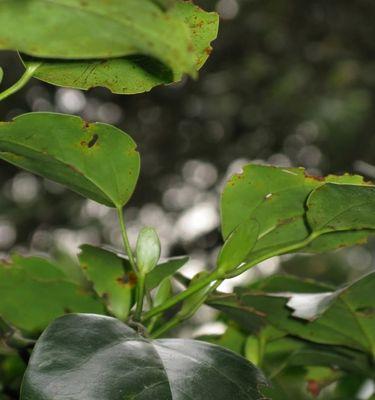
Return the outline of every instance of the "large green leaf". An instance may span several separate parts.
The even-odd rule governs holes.
[[[244,326],[250,329],[270,323],[275,327],[289,334],[317,343],[347,346],[370,354],[375,357],[375,311],[373,295],[375,288],[375,273],[371,273],[352,284],[337,291],[328,290],[321,285],[290,278],[286,280],[282,277],[277,279],[277,285],[272,285],[273,280],[266,280],[261,287],[248,289],[239,289],[235,294],[221,295],[212,298],[209,303],[234,318]],[[288,291],[288,283],[294,280],[293,291]],[[308,321],[299,317],[309,318]]]
[[[41,332],[53,320],[57,317],[69,312],[84,312],[103,313],[103,308],[100,302],[86,289],[69,282],[60,269],[49,261],[38,257],[25,258],[18,256],[13,256],[10,262],[0,262],[0,317],[17,328],[30,332]]]
[[[135,143],[127,134],[112,126],[100,123],[88,124],[78,117],[51,113],[29,113],[16,118],[12,121],[0,123],[0,158],[20,167],[62,184],[84,196],[108,206],[122,207],[129,199],[133,192],[139,175],[140,161]]]
[[[195,75],[194,58],[191,51],[192,43],[188,29],[181,20],[172,17],[151,0],[113,0],[109,1],[97,0],[84,1],[78,0],[0,0],[0,49],[6,49],[17,50],[32,56],[49,58],[68,59],[80,59],[111,58],[139,54],[151,56],[161,61],[171,68],[176,69]]]
[[[225,240],[229,235],[245,218],[254,218],[259,224],[259,231],[258,240],[251,253],[250,259],[256,259],[265,255],[282,253],[284,248],[302,241],[308,237],[311,231],[305,220],[306,202],[308,197],[312,191],[330,182],[340,184],[344,187],[351,185],[358,187],[369,184],[364,182],[362,177],[348,175],[338,176],[330,175],[325,178],[318,178],[307,175],[303,168],[281,168],[257,165],[247,165],[242,173],[232,177],[227,184],[222,195],[221,206],[222,234]],[[320,237],[318,242],[303,246],[298,250],[311,251],[324,251],[342,246],[355,244],[364,240],[368,235],[368,231],[360,232],[351,231],[344,236],[340,233],[329,233]],[[353,225],[352,229],[356,229]]]
[[[179,339],[168,339],[151,341],[137,334],[131,329],[119,321],[109,317],[90,315],[68,315],[54,321],[37,342],[24,378],[20,400],[68,399],[73,400],[119,400],[128,399],[151,400],[157,399],[170,400],[202,399],[229,400],[227,399],[248,400],[261,399],[260,385],[264,383],[264,379],[259,371],[245,359],[225,349],[203,342]]]
[[[119,257],[113,253],[103,249],[88,245],[82,245],[79,257],[81,267],[88,280],[93,283],[93,288],[98,295],[102,298],[108,309],[113,315],[122,320],[126,319],[133,304],[136,281],[136,277],[128,260]]]
[[[184,71],[177,67],[172,68],[154,57],[137,54],[121,58],[89,60],[44,60],[24,57],[24,61],[27,66],[30,61],[43,61],[34,74],[36,78],[55,85],[86,90],[100,85],[108,88],[114,93],[123,94],[133,94],[151,90],[155,86],[180,80]],[[218,23],[218,18],[217,14],[204,11],[190,2],[180,1],[168,12],[171,18],[182,21],[189,29],[191,37],[195,70],[199,70],[205,62],[211,50],[210,43],[217,37]]]

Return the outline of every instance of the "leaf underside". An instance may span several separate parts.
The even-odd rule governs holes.
[[[31,62],[43,62],[34,74],[34,77],[55,85],[86,90],[98,86],[103,86],[118,94],[134,94],[148,91],[159,84],[167,84],[178,81],[186,71],[180,65],[167,63],[160,55],[149,52],[142,52],[138,50],[124,57],[106,58],[100,58],[89,60],[73,60],[43,59],[22,55],[23,60],[26,66]],[[168,12],[168,17],[184,25],[189,37],[191,49],[188,54],[192,61],[195,73],[201,68],[207,59],[211,51],[211,42],[216,38],[218,29],[218,19],[217,14],[204,11],[190,2],[178,1]],[[165,49],[166,54],[169,49]]]

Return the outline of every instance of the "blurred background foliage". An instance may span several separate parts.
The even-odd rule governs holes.
[[[160,234],[164,256],[188,254],[192,257],[183,271],[188,276],[214,264],[221,241],[219,227],[219,195],[225,179],[248,161],[286,166],[303,166],[312,174],[352,172],[375,180],[375,24],[375,4],[372,0],[303,2],[296,0],[196,0],[205,8],[218,11],[222,18],[221,30],[212,55],[197,81],[185,80],[178,84],[156,88],[151,93],[133,96],[118,96],[98,87],[86,92],[50,86],[34,79],[20,92],[0,104],[0,120],[7,121],[20,114],[31,111],[53,111],[80,115],[87,120],[114,124],[130,134],[137,142],[142,158],[142,173],[134,196],[126,212],[132,243],[143,225],[155,226]],[[29,174],[0,161],[0,253],[4,258],[11,250],[27,254],[51,254],[70,264],[82,243],[103,244],[121,249],[121,239],[114,212],[91,201],[87,201],[57,185]],[[278,272],[313,278],[336,285],[342,284],[374,269],[375,245],[371,244],[320,256],[289,256],[270,260],[248,272],[245,276],[222,285],[221,290],[229,291],[236,285]],[[224,329],[221,323],[205,324],[213,316],[205,309],[178,334],[183,335],[216,333]],[[22,74],[22,66],[16,53],[1,52],[0,63],[6,73],[0,89],[8,88]]]

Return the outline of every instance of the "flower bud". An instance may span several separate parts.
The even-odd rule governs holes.
[[[154,228],[146,227],[141,230],[138,237],[136,248],[136,253],[137,265],[139,270],[142,275],[145,275],[154,269],[158,262],[160,257],[161,245],[157,233]]]

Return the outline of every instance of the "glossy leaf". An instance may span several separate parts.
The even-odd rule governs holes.
[[[168,339],[151,341],[137,334],[131,329],[119,321],[109,317],[90,315],[69,315],[55,320],[42,335],[36,345],[23,381],[21,400],[40,400],[48,398],[78,400],[114,400],[133,399],[148,400],[161,399],[165,400],[202,399],[228,400],[230,398],[249,400],[262,399],[259,391],[264,379],[258,370],[246,360],[225,349],[203,342],[179,339]]]
[[[82,195],[105,205],[115,207],[122,207],[131,197],[139,175],[140,161],[135,143],[128,135],[116,128],[106,124],[98,123],[88,124],[78,117],[52,113],[29,113],[16,118],[10,122],[0,123],[0,158],[20,167],[62,184]]]
[[[88,245],[82,245],[79,257],[81,267],[88,280],[93,283],[93,288],[98,295],[102,298],[108,309],[113,315],[120,319],[126,319],[133,304],[135,286],[136,284],[136,277],[132,270],[129,262],[106,250]]]
[[[103,86],[118,94],[133,94],[148,91],[158,85],[179,81],[184,71],[177,67],[172,68],[154,57],[137,54],[125,57],[108,59],[84,60],[45,60],[34,74],[35,78],[55,85],[86,90],[98,86]],[[193,51],[191,55],[194,60],[194,68],[197,72],[206,61],[211,51],[210,43],[216,38],[218,29],[218,18],[217,14],[204,11],[190,2],[178,1],[168,14],[171,18],[182,21],[189,30],[191,38]],[[23,56],[24,61],[26,65],[35,59]]]
[[[266,280],[261,289],[239,290],[235,294],[223,295],[212,298],[209,303],[231,316],[244,326],[251,329],[269,323],[275,327],[289,334],[317,343],[345,346],[375,355],[375,312],[373,296],[375,289],[375,273],[371,273],[352,284],[337,291],[328,290],[323,286],[300,280],[289,278],[285,281],[282,277],[278,278],[278,285],[271,287],[267,283],[273,280]],[[294,280],[293,291],[288,291],[287,283]],[[308,322],[292,315],[308,317]],[[289,307],[296,307],[294,311]],[[301,303],[305,299],[307,303]]]
[[[146,277],[146,289],[151,290],[155,288],[166,278],[172,276],[176,272],[183,266],[186,264],[189,259],[188,257],[174,257],[176,258],[171,258],[164,262],[156,266]]]
[[[225,239],[245,218],[254,218],[259,224],[259,233],[258,240],[252,251],[250,258],[255,259],[271,254],[283,253],[283,249],[300,242],[307,238],[310,233],[310,227],[306,224],[305,215],[306,202],[312,191],[327,183],[333,182],[343,186],[350,185],[358,185],[357,188],[368,184],[364,182],[362,177],[349,175],[337,176],[330,175],[325,178],[318,178],[307,175],[302,168],[281,168],[257,165],[246,165],[242,173],[232,177],[227,184],[222,195],[221,206],[222,234]],[[365,232],[352,232],[344,237],[339,233],[330,233],[320,236],[317,243],[312,242],[306,245],[301,245],[298,251],[311,251],[316,252],[334,249],[343,245],[352,245],[365,240],[369,233]]]
[[[96,0],[91,1],[69,0],[57,0],[53,2],[46,0],[28,0],[26,5],[24,1],[1,0],[0,5],[0,49],[17,50],[29,55],[42,58],[79,59],[112,58],[138,54],[147,55],[155,58],[172,68],[176,68],[194,75],[194,58],[191,53],[191,38],[185,24],[167,14],[156,4],[150,0],[114,0],[107,2]],[[54,40],[51,40],[51,31],[54,35]]]
[[[18,256],[13,256],[10,262],[0,262],[0,317],[17,328],[30,332],[40,332],[55,318],[69,312],[84,312],[103,313],[103,308],[100,302],[86,289],[69,282],[60,269],[46,259],[35,257],[25,258]]]
[[[219,254],[217,263],[220,271],[226,272],[238,266],[247,259],[247,257],[257,242],[259,229],[259,224],[255,219],[243,221],[229,236],[225,242]]]

